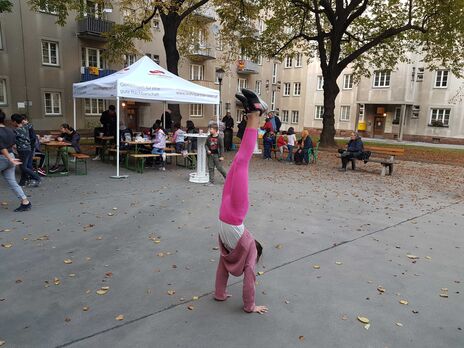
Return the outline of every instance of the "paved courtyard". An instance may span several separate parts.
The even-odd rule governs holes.
[[[27,190],[33,204],[33,211],[20,214],[12,212],[17,202],[2,182],[0,189],[0,302],[0,339],[5,347],[397,347],[464,347],[464,167],[404,162],[399,164],[393,177],[379,177],[380,166],[375,164],[361,165],[358,172],[339,173],[334,156],[323,153],[320,163],[306,167],[254,159],[250,169],[250,210],[245,224],[264,247],[264,255],[257,268],[256,304],[269,306],[270,312],[264,315],[247,314],[242,311],[241,279],[231,277],[229,291],[234,296],[222,304],[211,299],[217,260],[217,218],[222,186],[208,187],[187,182],[189,170],[170,166],[165,172],[149,170],[142,175],[133,173],[125,180],[110,180],[115,168],[110,164],[90,163],[89,175],[45,179],[41,188]],[[358,316],[369,318],[369,326],[359,322]]]

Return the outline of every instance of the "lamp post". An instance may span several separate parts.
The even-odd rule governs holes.
[[[216,70],[216,74],[219,84],[219,94],[220,100],[218,114],[221,115],[222,115],[222,81],[224,76],[225,70],[221,68],[217,68]]]

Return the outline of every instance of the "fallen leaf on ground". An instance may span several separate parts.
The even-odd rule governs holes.
[[[81,309],[84,311],[88,311],[89,309],[89,307],[85,306]]]
[[[73,261],[70,259],[64,259],[64,263],[67,264],[72,264]]]
[[[104,295],[109,291],[109,287],[105,286],[106,287],[102,287],[95,292],[99,295]]]
[[[431,260],[433,258],[429,256],[425,256],[425,257],[427,260]]]
[[[316,269],[320,269],[320,265],[313,265],[313,268]]]
[[[0,340],[0,346],[2,346],[6,344],[6,341],[2,340]]]
[[[193,305],[189,305],[187,308],[189,309],[187,310],[193,310],[194,308],[194,306]]]
[[[279,249],[283,248],[282,244],[278,244],[274,247],[278,249]]]
[[[365,326],[364,324],[364,327],[367,331],[370,327],[370,324],[366,324]]]
[[[67,317],[65,318],[65,322],[70,322],[71,320],[71,318]]]
[[[10,243],[5,243],[0,245],[3,247],[6,248],[11,248],[13,245]]]
[[[448,291],[448,288],[441,288],[441,291],[446,292]]]
[[[410,259],[416,260],[414,259],[419,259],[419,257],[415,255],[409,254],[405,255]]]
[[[302,341],[306,338],[303,336],[299,336],[299,340]]]
[[[256,273],[259,275],[263,275],[265,273],[261,271],[260,271]]]
[[[342,321],[343,320],[347,320],[348,318],[349,317],[345,314],[341,316]]]
[[[74,277],[77,275],[73,273],[71,273],[67,275],[70,277]]]
[[[400,300],[399,303],[403,305],[407,305],[408,303],[408,301],[406,300]]]
[[[396,325],[400,327],[403,327],[403,324],[399,322],[397,322]]]
[[[108,216],[113,216],[115,214],[111,213],[108,213]]]
[[[439,296],[443,298],[448,298],[448,294],[446,293],[441,293]]]
[[[344,264],[340,261],[336,261],[335,264],[337,265],[341,265]]]
[[[368,324],[370,323],[369,319],[367,317],[359,316],[357,318],[361,323]]]
[[[198,296],[194,296],[193,295],[192,300],[197,300],[200,298]]]
[[[386,291],[385,288],[384,288],[381,286],[380,285],[377,289],[380,293],[384,293]]]
[[[159,240],[154,240],[154,243],[158,244],[162,241]]]
[[[60,283],[61,283],[59,278],[58,277],[54,277],[54,280],[53,281],[55,285],[60,285]]]
[[[117,316],[114,318],[118,321],[120,321],[124,320],[124,315],[121,314]]]
[[[167,294],[171,296],[172,295],[174,295],[176,293],[175,290],[169,290],[168,289]]]

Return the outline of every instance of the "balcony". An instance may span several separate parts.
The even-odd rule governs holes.
[[[247,75],[254,74],[258,74],[260,70],[259,65],[249,60],[238,60],[237,65],[237,74]]]
[[[88,16],[84,18],[79,20],[78,21],[78,31],[77,35],[81,38],[94,40],[101,41],[107,41],[105,34],[106,33],[110,32],[113,26],[114,22],[96,18],[94,17]]]
[[[196,46],[192,46],[189,48],[189,52],[187,55],[191,61],[198,62],[202,62],[204,61],[216,59],[212,49],[207,47]]]
[[[105,69],[101,69],[94,67],[82,67],[81,70],[81,78],[80,82],[84,82],[100,78],[106,76],[110,75],[116,72],[116,70]]]
[[[212,81],[198,80],[192,80],[190,81],[198,85],[209,88],[217,90],[219,89],[219,85]]]

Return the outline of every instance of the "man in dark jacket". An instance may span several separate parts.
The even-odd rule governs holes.
[[[225,151],[230,151],[232,147],[233,139],[233,133],[234,121],[230,113],[231,112],[227,112],[225,116],[223,117],[222,121],[225,125],[224,136],[224,145]]]
[[[364,146],[360,136],[357,133],[353,132],[351,134],[350,141],[348,142],[346,150],[342,151],[341,150],[341,155],[342,167],[339,171],[346,171],[346,167],[348,163],[352,158],[356,158],[359,159],[362,154],[364,150]]]
[[[108,109],[109,110],[104,111],[101,116],[100,121],[103,127],[103,131],[105,136],[115,136],[116,134],[116,114],[115,107],[114,105],[110,105]]]

